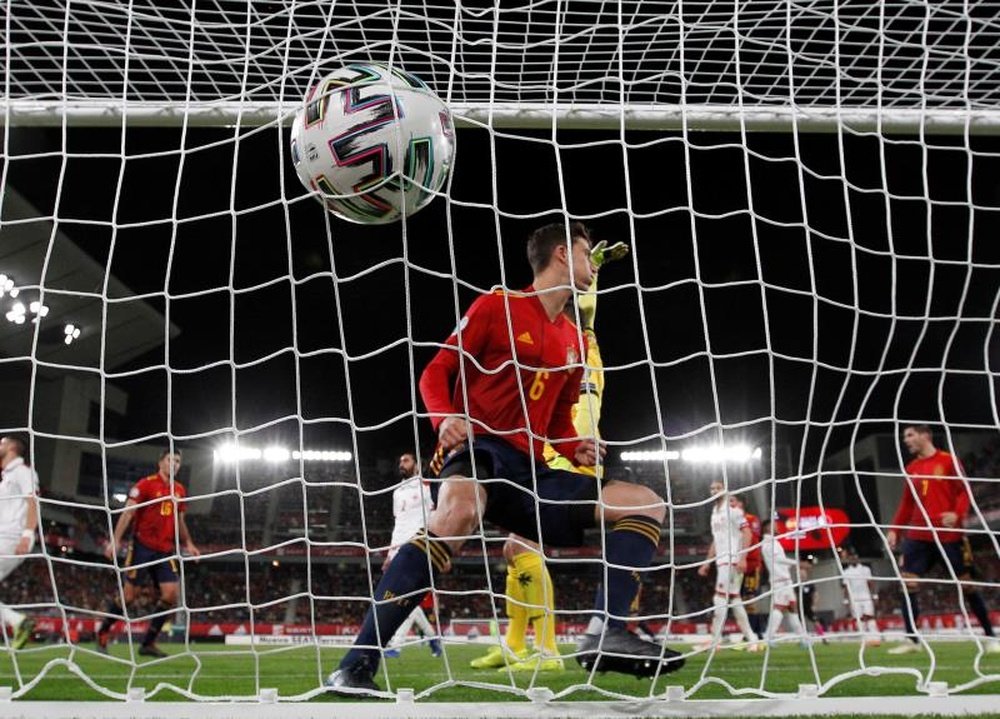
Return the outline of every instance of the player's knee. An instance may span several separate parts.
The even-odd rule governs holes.
[[[651,489],[642,485],[623,482],[611,482],[604,488],[603,507],[605,519],[613,521],[625,516],[646,516],[662,524],[666,514],[666,509],[662,498]]]
[[[505,542],[503,549],[503,553],[504,559],[508,562],[512,561],[517,555],[530,551],[540,551],[539,545],[532,541],[515,534],[510,534]]]
[[[445,505],[440,505],[431,516],[428,523],[430,531],[437,536],[442,538],[464,536],[470,534],[478,524],[479,513],[475,501],[467,498],[454,498]]]

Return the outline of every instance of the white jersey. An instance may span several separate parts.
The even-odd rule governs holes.
[[[20,537],[25,527],[29,501],[35,501],[31,498],[38,492],[38,477],[34,470],[25,464],[22,458],[16,457],[2,470],[0,482],[0,538],[11,539]]]
[[[400,546],[411,539],[425,526],[426,518],[434,507],[429,486],[423,482],[422,477],[416,476],[403,481],[393,492],[393,503],[394,525],[391,541],[389,557],[393,557]]]
[[[855,564],[844,568],[843,573],[843,583],[847,590],[849,598],[853,602],[868,602],[872,600],[869,582],[873,579],[870,568],[862,564]]]
[[[788,558],[781,544],[775,538],[773,534],[764,534],[761,541],[761,550],[763,561],[767,569],[772,587],[783,585],[788,585],[792,584],[791,567],[798,563]]]
[[[737,507],[730,506],[728,499],[720,504],[716,503],[713,507],[711,518],[711,528],[717,564],[736,564],[739,559],[743,545],[742,530],[748,526],[743,510]]]

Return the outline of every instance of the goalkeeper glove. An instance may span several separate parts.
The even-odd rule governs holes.
[[[590,257],[592,263],[598,270],[605,264],[625,257],[629,251],[629,246],[623,242],[618,242],[610,246],[608,246],[606,241],[602,240],[593,246],[591,250]]]
[[[629,246],[623,242],[618,242],[613,245],[608,246],[606,241],[602,240],[593,246],[590,255],[592,265],[598,270],[605,264],[622,258],[628,254]],[[581,322],[584,330],[593,330],[596,313],[597,290],[597,279],[596,274],[588,291],[588,293],[579,295],[578,304]]]

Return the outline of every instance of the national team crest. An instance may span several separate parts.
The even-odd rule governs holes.
[[[567,365],[573,365],[577,363],[579,358],[575,347],[569,346],[567,349],[566,361]]]

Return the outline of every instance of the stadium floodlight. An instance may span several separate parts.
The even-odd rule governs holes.
[[[680,452],[673,450],[631,450],[621,452],[620,459],[626,462],[659,462],[676,460],[680,458]]]
[[[279,463],[287,461],[290,459],[291,453],[288,449],[278,446],[273,446],[263,449],[263,460],[270,463]]]
[[[220,447],[214,451],[215,461],[230,464],[246,461],[264,461],[277,464],[291,460],[313,462],[348,462],[353,459],[353,455],[350,451],[338,450],[291,450],[275,445],[262,449],[243,445],[237,447],[231,443]]]
[[[81,332],[81,328],[71,323],[67,323],[64,328],[64,343],[69,346],[76,339],[80,337]]]
[[[215,460],[223,463],[230,464],[250,460],[257,460],[261,459],[263,453],[260,449],[244,446],[240,446],[229,444],[221,447],[213,452]]]
[[[8,321],[15,324],[22,324],[25,322],[26,314],[26,308],[24,304],[20,302],[17,302],[12,305],[10,310],[5,315]]]
[[[679,459],[696,464],[716,464],[725,462],[742,463],[758,460],[762,457],[761,447],[753,448],[745,444],[738,444],[724,447],[719,445],[688,448],[680,451],[672,450],[635,450],[622,452],[620,456],[621,460],[627,462],[654,462],[671,461]]]
[[[15,286],[13,278],[4,273],[0,273],[0,299],[6,295],[8,295],[12,298],[16,298],[19,293],[19,289]]]

